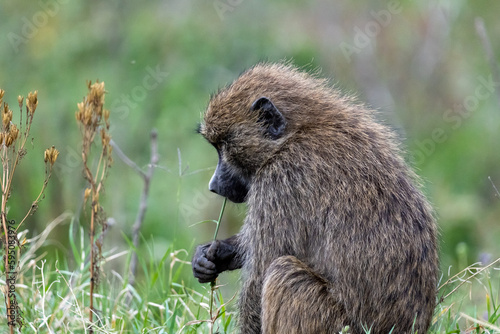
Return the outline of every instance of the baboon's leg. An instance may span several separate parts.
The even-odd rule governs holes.
[[[309,333],[338,333],[347,323],[344,307],[335,301],[327,281],[316,274],[305,264],[293,256],[284,256],[274,260],[266,272],[263,288],[262,299],[262,330],[263,334],[282,333],[288,334]]]
[[[239,298],[239,334],[262,334],[261,323],[261,303],[262,281],[246,280],[243,286]]]

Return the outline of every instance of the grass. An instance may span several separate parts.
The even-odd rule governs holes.
[[[184,250],[176,250],[172,245],[161,256],[161,260],[157,261],[153,238],[141,240],[147,245],[148,253],[138,255],[138,263],[144,274],[137,286],[128,285],[128,265],[122,271],[108,270],[94,292],[94,311],[93,323],[89,321],[88,312],[89,308],[90,264],[87,258],[91,248],[86,239],[87,234],[82,227],[78,227],[71,214],[66,213],[51,223],[52,226],[69,222],[72,233],[68,236],[71,246],[70,259],[61,259],[50,262],[35,255],[50,234],[43,234],[36,240],[28,240],[31,246],[21,256],[19,260],[24,266],[18,277],[18,299],[25,321],[20,332],[25,333],[39,332],[44,333],[88,333],[91,327],[95,333],[189,333],[208,332],[211,324],[209,313],[210,288],[207,284],[205,293],[201,293],[186,285],[180,278],[181,271],[191,264],[187,261],[189,254]],[[233,313],[227,312],[222,295],[217,289],[215,301],[218,316],[214,324],[215,331],[230,333],[234,330]],[[133,251],[132,247],[126,251],[104,252],[100,264],[104,269],[112,266],[113,262],[120,261],[129,264],[131,255]],[[5,323],[5,306],[1,306],[0,331],[4,333]]]
[[[28,240],[29,245],[19,259],[21,269],[19,273],[17,286],[18,298],[25,322],[20,333],[88,333],[91,327],[95,333],[209,333],[212,323],[210,316],[210,285],[206,283],[201,290],[183,281],[182,272],[190,267],[188,251],[170,246],[158,259],[153,238],[142,239],[148,251],[138,255],[138,263],[142,276],[135,286],[129,285],[127,278],[131,255],[134,251],[131,240],[129,249],[104,252],[100,264],[105,272],[94,294],[94,318],[91,324],[88,315],[90,275],[88,256],[91,247],[86,239],[87,233],[76,222],[72,214],[66,212],[50,224],[47,230],[32,240]],[[437,306],[430,333],[500,333],[500,272],[498,264],[486,268],[477,264],[469,267],[447,282],[440,291],[440,295],[445,295],[459,285],[455,291]],[[71,252],[65,257],[52,261],[44,260],[43,255],[37,256],[39,249],[50,236],[50,232],[56,225],[69,223]],[[224,296],[223,289],[216,289],[213,331],[221,333],[233,333],[236,327],[235,314],[236,303],[233,296]],[[5,304],[0,309],[0,332],[6,331]],[[125,264],[120,271],[111,269],[117,261]],[[20,235],[27,235],[25,230]]]
[[[452,276],[439,288],[440,302],[436,310],[436,315],[433,327],[432,333],[500,333],[500,258],[487,265],[483,265],[477,263],[467,267],[458,273]]]

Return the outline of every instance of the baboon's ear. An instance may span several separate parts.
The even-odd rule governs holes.
[[[259,111],[259,117],[258,122],[261,122],[266,129],[266,133],[274,140],[280,138],[283,134],[285,130],[286,126],[286,121],[281,113],[270,100],[266,97],[260,97],[252,104],[251,109],[253,111]]]

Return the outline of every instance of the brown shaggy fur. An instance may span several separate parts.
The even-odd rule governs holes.
[[[237,248],[234,255],[238,263],[228,269],[243,268],[243,285],[239,300],[240,326],[241,333],[337,333],[345,326],[350,326],[350,333],[365,333],[365,329],[375,333],[426,333],[435,308],[438,265],[435,222],[431,208],[418,186],[417,179],[405,163],[393,133],[374,119],[373,111],[340,94],[324,81],[286,64],[261,63],[245,72],[229,86],[218,92],[210,101],[200,132],[221,151],[223,160],[245,171],[251,181],[247,197],[248,213],[240,233],[225,241]],[[276,140],[265,136],[256,111],[251,110],[252,103],[262,96],[269,98],[286,120],[285,134]]]

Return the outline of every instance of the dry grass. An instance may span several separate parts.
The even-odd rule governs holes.
[[[0,89],[0,105],[2,120],[2,125],[0,135],[0,153],[2,165],[2,178],[0,182],[2,196],[1,203],[1,222],[4,235],[2,239],[4,253],[3,270],[6,276],[6,285],[1,287],[5,297],[5,304],[7,312],[7,322],[10,333],[14,333],[16,327],[22,327],[23,318],[16,294],[16,285],[20,268],[18,259],[26,240],[19,241],[17,232],[29,216],[35,212],[50,178],[53,166],[59,153],[54,147],[48,149],[44,152],[45,178],[39,194],[28,209],[23,219],[18,224],[12,219],[8,220],[8,203],[15,188],[13,184],[13,177],[20,162],[27,153],[25,146],[30,135],[30,131],[38,104],[37,92],[29,93],[26,101],[25,112],[23,112],[24,97],[18,96],[18,103],[20,111],[19,124],[13,123],[13,113],[8,104],[3,101],[5,91]],[[23,123],[23,114],[25,118]]]

